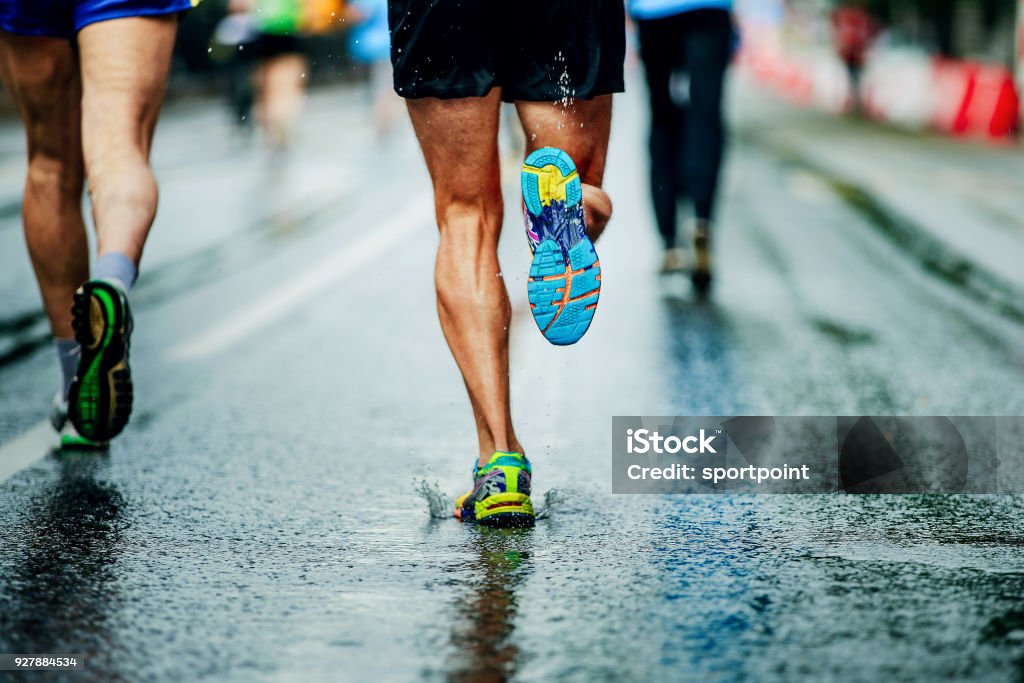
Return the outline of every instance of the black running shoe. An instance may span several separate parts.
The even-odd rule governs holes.
[[[133,390],[129,366],[129,339],[132,329],[132,319],[126,295],[120,287],[106,280],[90,280],[80,287],[74,296],[72,311],[72,323],[76,339],[81,347],[81,357],[69,390],[68,411],[70,421],[80,436],[92,441],[106,442],[121,432],[127,423],[131,412],[133,397]]]

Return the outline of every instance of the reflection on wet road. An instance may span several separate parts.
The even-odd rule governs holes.
[[[515,674],[519,652],[514,636],[518,589],[529,576],[531,569],[530,545],[533,535],[528,531],[506,531],[479,529],[469,533],[468,549],[477,559],[452,570],[462,594],[456,597],[451,644],[454,652],[448,665],[451,681],[505,681]]]
[[[91,454],[65,454],[56,459],[52,476],[38,486],[19,513],[5,525],[5,588],[0,615],[0,632],[6,633],[3,651],[13,653],[59,653],[80,654],[94,662],[109,657],[110,635],[109,615],[119,602],[116,565],[121,544],[122,512],[126,504],[116,484],[106,479],[108,456]]]

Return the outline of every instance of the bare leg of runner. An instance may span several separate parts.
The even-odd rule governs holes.
[[[435,273],[439,315],[445,337],[464,378],[474,412],[479,440],[479,461],[482,466],[496,451],[523,452],[512,427],[509,403],[509,367],[508,344],[511,309],[497,256],[497,245],[503,217],[497,137],[501,91],[494,89],[486,97],[449,100],[430,98],[408,100],[408,109],[433,182],[440,238]]]
[[[82,139],[100,254],[119,251],[138,265],[144,244],[156,213],[158,194],[156,182],[149,165],[150,145],[163,98],[177,27],[176,15],[135,17],[99,22],[85,27],[78,35],[83,87]]]
[[[176,14],[162,16],[121,18],[90,24],[79,31],[77,39],[81,66],[83,154],[97,235],[99,255],[91,279],[83,284],[73,297],[72,322],[80,353],[77,368],[67,390],[67,413],[75,433],[68,436],[92,447],[102,447],[125,428],[131,413],[134,392],[129,365],[129,340],[133,326],[128,297],[157,208],[157,186],[149,165],[150,146],[166,83],[177,26]]]
[[[541,147],[556,147],[568,153],[575,163],[581,178],[588,235],[595,241],[602,233],[612,213],[611,199],[602,188],[603,177],[610,132],[612,95],[604,95],[588,100],[572,100],[567,104],[556,102],[517,102],[516,106],[526,135],[528,154]]]
[[[61,339],[71,339],[71,301],[76,288],[88,278],[88,248],[82,214],[83,166],[79,129],[81,91],[78,62],[69,40],[44,37],[29,37],[0,33],[0,73],[18,108],[25,125],[28,151],[28,170],[23,201],[23,219],[27,246],[54,336]]]
[[[269,58],[258,68],[257,79],[260,92],[259,115],[270,146],[275,149],[281,149],[287,146],[291,132],[305,105],[305,74],[308,70],[308,62],[302,54],[286,53]]]

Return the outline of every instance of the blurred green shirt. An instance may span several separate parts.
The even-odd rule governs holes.
[[[299,29],[302,13],[302,0],[257,0],[254,13],[254,27],[259,33],[278,34],[297,34]]]

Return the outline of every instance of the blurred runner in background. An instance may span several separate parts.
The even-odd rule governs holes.
[[[850,91],[850,111],[855,114],[861,112],[860,85],[865,56],[879,30],[878,24],[869,13],[866,0],[846,0],[831,13],[834,41],[837,53],[847,69]]]
[[[709,243],[725,139],[722,109],[724,77],[732,53],[733,31],[730,0],[629,0],[629,10],[638,27],[640,50],[649,90],[650,112],[650,184],[656,220],[666,248],[662,269],[666,274],[684,268],[685,252],[677,245],[678,203],[687,198],[692,201],[695,215],[694,243],[695,261],[691,278],[701,294],[709,288],[712,276]]]
[[[355,25],[349,33],[349,51],[354,61],[367,65],[369,72],[369,86],[372,103],[374,124],[379,137],[385,136],[393,129],[400,110],[400,100],[394,92],[392,87],[393,71],[390,59],[390,39],[388,23],[388,0],[354,0],[347,5],[347,16]]]
[[[16,102],[27,134],[28,170],[23,199],[23,219],[27,245],[52,329],[63,378],[53,404],[51,421],[65,447],[102,447],[125,427],[131,413],[133,390],[128,360],[132,318],[127,301],[157,207],[157,185],[149,165],[150,147],[163,96],[180,15],[199,0],[1,0],[0,5],[0,76]],[[98,244],[98,257],[90,279],[88,244],[81,210],[83,184],[87,175]]]
[[[247,139],[253,128],[252,110],[254,103],[254,89],[252,81],[252,67],[256,54],[252,48],[256,35],[253,25],[253,17],[246,8],[234,0],[228,5],[228,14],[219,21],[210,42],[209,52],[211,61],[222,66],[226,73],[227,94],[233,123],[237,129],[243,132]]]
[[[253,50],[258,61],[255,72],[256,102],[256,120],[271,151],[280,152],[287,150],[295,125],[304,108],[310,65],[305,53],[305,40],[309,35],[333,30],[339,27],[343,5],[342,0],[230,0],[229,9],[231,13],[249,12],[255,37],[247,48]]]
[[[254,20],[253,25],[257,35],[252,45],[258,63],[254,74],[256,93],[256,122],[264,135],[265,142],[274,152],[282,152],[287,148],[293,128],[304,108],[306,92],[306,76],[309,66],[302,48],[302,39],[299,34],[302,17],[302,0],[231,0],[235,7],[249,7]]]
[[[504,213],[501,191],[498,136],[501,101],[514,102],[526,135],[528,155],[521,174],[527,235],[534,255],[527,286],[533,315],[545,337],[554,344],[573,344],[588,328],[598,301],[600,267],[592,244],[611,217],[611,200],[601,188],[610,129],[612,93],[622,91],[625,45],[623,0],[518,0],[514,2],[444,0],[389,0],[395,90],[404,97],[432,180],[440,239],[434,275],[442,330],[464,378],[476,422],[479,450],[473,470],[473,490],[456,500],[456,517],[495,526],[532,526],[535,518],[530,495],[532,469],[514,432],[509,403],[509,330],[511,310],[496,251]]]

